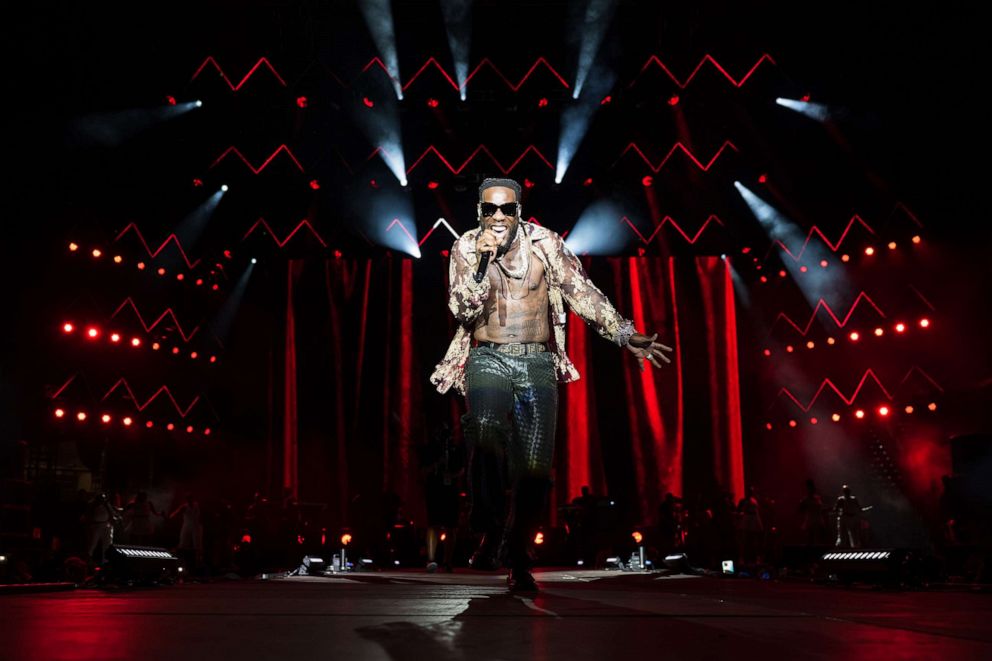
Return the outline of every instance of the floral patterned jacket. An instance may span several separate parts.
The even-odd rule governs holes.
[[[581,377],[566,353],[566,322],[565,303],[601,336],[624,347],[634,332],[633,322],[620,316],[608,299],[589,279],[576,255],[568,248],[560,235],[538,225],[521,221],[519,228],[530,237],[533,254],[543,263],[547,280],[551,323],[553,327],[553,358],[559,381],[568,383]],[[449,274],[449,307],[460,325],[443,359],[436,367],[430,379],[440,393],[445,393],[452,387],[464,395],[464,367],[469,355],[475,323],[482,313],[491,289],[489,277],[476,284],[473,277],[477,267],[476,240],[480,229],[476,228],[465,233],[455,241],[450,253]]]

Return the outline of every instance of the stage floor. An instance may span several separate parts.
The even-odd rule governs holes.
[[[407,571],[357,574],[327,578],[309,577],[235,581],[111,591],[95,590],[0,596],[0,657],[13,660],[99,659],[188,661],[238,659],[380,659],[428,661],[502,659],[799,659],[992,659],[992,595],[963,591],[901,592],[767,581],[589,571],[542,571],[536,575],[544,591],[532,599],[506,594],[502,575],[465,572],[446,575]]]

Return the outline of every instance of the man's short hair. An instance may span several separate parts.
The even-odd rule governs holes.
[[[507,178],[485,178],[479,188],[479,198],[481,201],[484,190],[494,187],[503,187],[511,189],[515,192],[516,199],[519,203],[522,192],[521,185],[515,180]]]

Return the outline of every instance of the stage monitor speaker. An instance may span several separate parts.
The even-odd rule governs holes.
[[[687,555],[684,553],[678,552],[680,553],[672,553],[664,557],[663,562],[664,566],[668,569],[679,573],[683,573],[687,574],[694,573],[688,561]]]
[[[175,580],[179,571],[179,559],[165,548],[124,545],[112,545],[108,551],[110,574],[108,578],[115,581],[149,583],[170,582]]]
[[[300,574],[314,576],[319,575],[323,575],[327,567],[325,561],[320,557],[308,555],[304,557],[302,565],[299,571]]]
[[[824,553],[820,560],[820,572],[828,577],[844,582],[858,582],[887,585],[896,585],[908,582],[918,573],[916,554],[912,550],[892,548],[888,549],[836,549]]]

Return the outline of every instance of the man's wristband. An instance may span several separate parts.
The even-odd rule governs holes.
[[[627,345],[630,339],[635,332],[633,321],[627,319],[620,327],[617,332],[616,339],[618,346],[623,347]]]

